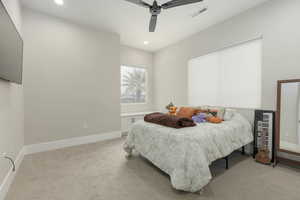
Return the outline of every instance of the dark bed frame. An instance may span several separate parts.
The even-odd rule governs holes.
[[[226,164],[225,165],[226,170],[229,169],[229,157],[230,155],[227,156],[222,159],[225,159]],[[241,154],[244,155],[245,155],[245,145],[244,147],[243,145]]]

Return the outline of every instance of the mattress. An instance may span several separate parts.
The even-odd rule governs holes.
[[[172,186],[178,190],[193,192],[201,190],[204,186],[208,184],[212,177],[209,166],[213,161],[227,156],[236,150],[247,144],[251,143],[253,139],[252,129],[250,124],[242,115],[235,113],[231,120],[219,124],[205,123],[198,124],[194,127],[180,129],[176,129],[141,121],[136,122],[132,127],[128,135],[124,145],[124,150],[130,155],[134,149],[140,153],[140,154],[170,176]]]

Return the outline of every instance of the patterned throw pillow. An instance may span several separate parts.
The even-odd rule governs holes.
[[[199,113],[202,112],[204,112],[210,115],[210,116],[214,116],[219,118],[223,120],[224,119],[225,109],[224,107],[210,106],[205,105],[205,106],[194,107],[196,108],[194,109],[200,110]]]
[[[212,116],[217,117],[218,115],[219,110],[215,109],[209,109],[209,111],[208,111]]]
[[[223,120],[224,118],[225,112],[225,108],[223,107],[216,107],[210,106],[209,109],[211,113],[213,110],[214,114],[216,111],[216,115],[214,115],[212,112],[213,115],[219,118]]]

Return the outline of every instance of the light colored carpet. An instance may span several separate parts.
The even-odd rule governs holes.
[[[215,178],[205,188],[203,195],[175,191],[172,188],[168,176],[163,173],[144,159],[138,156],[133,157],[129,160],[125,159],[125,154],[122,149],[124,138],[110,141],[74,147],[48,152],[26,156],[22,164],[15,180],[7,196],[6,200],[197,200],[254,200],[265,200],[269,199],[276,200],[300,200],[300,170],[281,166],[274,168],[256,163],[249,157],[234,153],[230,159],[230,170],[224,170],[224,160],[220,160],[214,163],[211,168]]]

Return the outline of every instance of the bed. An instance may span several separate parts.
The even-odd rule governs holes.
[[[212,162],[218,159],[223,158],[229,155],[234,151],[252,142],[253,138],[252,129],[250,124],[240,113],[235,113],[229,121],[225,121],[220,124],[204,123],[198,124],[194,127],[176,129],[141,121],[136,122],[132,127],[128,135],[124,145],[124,150],[131,156],[134,149],[136,151],[170,176],[172,187],[178,190],[193,192],[199,192],[204,186],[208,184],[212,177],[209,166]]]

